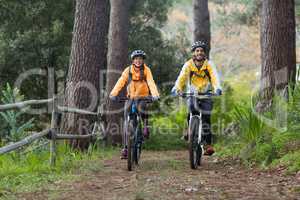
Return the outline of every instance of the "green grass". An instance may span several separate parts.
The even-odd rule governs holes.
[[[300,136],[299,132],[291,131],[283,132],[279,132],[258,122],[259,119],[248,118],[244,118],[241,123],[241,120],[237,120],[241,126],[241,131],[237,137],[226,138],[225,136],[219,136],[218,142],[215,146],[217,151],[217,154],[222,157],[237,157],[241,159],[245,165],[256,165],[265,168],[274,167],[283,165],[287,167],[288,171],[295,172],[300,171]]]
[[[151,135],[149,140],[147,140],[144,146],[144,149],[147,150],[161,151],[168,150],[175,150],[186,149],[187,147],[187,143],[181,139],[182,134],[180,133],[176,133],[168,134],[164,133],[161,133],[157,134],[153,134]]]
[[[156,116],[152,117],[150,123],[151,127],[150,132],[151,130],[150,138],[143,147],[147,150],[177,150],[186,148],[186,142],[181,139],[183,132],[186,128],[186,120],[187,112],[185,106],[178,109],[180,110],[175,111],[177,105],[173,104],[169,109],[174,111],[163,116]]]
[[[234,93],[239,95],[239,97],[235,95],[230,98],[231,100],[226,107],[226,114],[231,121],[238,124],[240,128],[240,131],[237,136],[232,137],[228,137],[219,132],[217,143],[215,146],[218,155],[222,157],[237,157],[241,159],[245,165],[255,165],[263,168],[286,166],[289,172],[296,172],[300,170],[300,136],[299,132],[300,114],[300,106],[299,102],[300,96],[300,87],[298,84],[293,95],[290,95],[290,102],[285,102],[278,96],[274,97],[273,105],[269,111],[263,114],[263,116],[276,123],[276,127],[274,124],[267,124],[252,111],[250,97],[241,92],[240,86],[234,86]],[[218,111],[213,115],[213,119],[225,114],[218,115]],[[277,129],[288,125],[284,132],[281,132],[285,129]],[[286,118],[283,117],[287,113]],[[217,110],[219,105],[217,104]]]
[[[282,157],[273,161],[271,165],[271,167],[282,166],[284,166],[288,168],[288,172],[292,173],[300,171],[300,150],[296,150],[298,151],[288,153]]]
[[[255,165],[261,167],[265,169],[270,167],[285,166],[289,172],[296,172],[300,170],[300,133],[290,133],[292,132],[280,133],[276,132],[274,133],[266,133],[263,138],[259,141],[255,143],[246,143],[245,140],[240,137],[232,138],[222,138],[217,141],[219,141],[215,146],[218,156],[225,157],[232,157],[241,159],[245,165]]]
[[[59,147],[56,166],[51,168],[49,165],[49,151],[44,151],[29,153],[25,155],[21,155],[14,153],[7,154],[0,157],[0,199],[12,199],[17,193],[32,192],[41,190],[49,185],[61,180],[67,181],[68,180],[74,179],[75,175],[80,172],[96,172],[102,170],[102,165],[101,160],[110,157],[117,152],[113,149],[90,149],[87,153],[76,152],[71,150],[65,145],[61,144]]]
[[[225,138],[218,136],[218,142],[214,144],[214,146],[216,150],[216,155],[222,157],[238,157],[239,154],[243,145],[237,138]]]

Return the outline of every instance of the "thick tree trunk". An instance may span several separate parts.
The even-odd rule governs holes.
[[[105,62],[105,48],[108,30],[108,22],[109,18],[108,14],[109,2],[108,0],[77,0],[73,33],[72,46],[68,74],[65,94],[64,105],[70,107],[83,109],[91,111],[96,111],[98,103],[99,93],[99,78],[100,70]],[[95,121],[95,118],[85,115],[67,113],[63,118],[62,131],[66,133],[83,135],[85,134],[89,134]],[[90,141],[74,140],[71,143],[73,147],[83,149],[87,148]]]
[[[261,24],[261,46],[262,64],[261,71],[260,100],[257,106],[257,110],[261,112],[268,109],[272,103],[272,98],[274,95],[274,91],[278,91],[279,94],[287,98],[287,87],[289,83],[295,83],[296,67],[295,33],[295,15],[294,0],[264,0],[263,2]]]
[[[109,29],[110,11],[110,0],[104,0],[105,8],[104,13],[102,15],[103,31],[105,42],[104,48],[103,51],[99,52],[101,53],[101,57],[103,60],[103,64],[100,66],[101,70],[107,70],[107,63],[108,45],[108,37]]]
[[[210,24],[210,17],[208,7],[208,0],[193,0],[193,9],[194,33],[194,41],[196,41],[200,40],[204,41],[208,44],[209,48],[208,49],[207,54],[209,57],[211,39]]]
[[[109,30],[108,53],[108,60],[107,83],[107,91],[109,94],[116,83],[122,72],[128,64],[128,42],[129,20],[129,11],[130,5],[132,0],[111,0],[110,26]],[[107,109],[108,113],[107,118],[107,125],[108,135],[112,141],[113,144],[117,143],[121,143],[122,135],[123,114],[122,110],[123,104],[113,102],[109,101],[107,105]],[[116,110],[119,110],[119,112],[115,113]]]

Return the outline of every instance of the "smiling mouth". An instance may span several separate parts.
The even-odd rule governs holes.
[[[198,55],[197,57],[196,55],[196,60],[200,61],[204,59],[206,57],[203,55]]]
[[[135,64],[136,67],[139,67],[143,64]]]

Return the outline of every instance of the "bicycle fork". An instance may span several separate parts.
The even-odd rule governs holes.
[[[128,133],[130,117],[128,114],[127,118],[124,123],[124,135],[123,139],[124,137],[123,141],[123,145],[126,149],[128,146],[128,137],[130,136],[127,136],[131,133]]]
[[[200,111],[199,115],[193,115],[195,116],[190,115],[190,121],[191,123],[191,118],[193,117],[197,117],[199,121],[198,133],[197,144],[201,146],[202,152],[203,155],[204,150],[202,142],[202,114]]]

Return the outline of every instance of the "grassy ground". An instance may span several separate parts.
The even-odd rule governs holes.
[[[74,152],[64,145],[60,146],[58,156],[57,165],[54,169],[49,167],[49,151],[40,151],[24,155],[12,154],[0,157],[0,199],[57,199],[166,199],[217,198],[221,199],[244,198],[267,199],[265,198],[279,199],[292,197],[299,195],[295,177],[287,177],[280,173],[247,170],[240,165],[240,161],[251,166],[264,163],[270,155],[275,155],[265,166],[277,168],[281,166],[288,166],[288,170],[293,173],[299,171],[299,155],[298,144],[293,142],[300,138],[298,134],[294,133],[279,134],[275,133],[270,137],[263,136],[255,146],[247,149],[247,142],[240,137],[231,138],[227,137],[219,138],[216,147],[217,153],[214,157],[205,159],[199,171],[189,170],[188,156],[186,148],[186,142],[180,139],[181,133],[170,131],[156,132],[152,130],[151,139],[146,141],[143,152],[141,166],[134,171],[129,173],[126,169],[126,162],[119,159],[119,149],[103,149],[91,148],[85,153]],[[270,196],[266,196],[263,191],[269,191]],[[235,187],[239,189],[231,190]],[[231,180],[230,182],[223,180]]]
[[[104,168],[103,160],[109,159],[113,156],[119,154],[119,148],[91,148],[86,152],[79,152],[69,149],[67,145],[60,144],[58,149],[56,167],[50,167],[49,162],[49,151],[47,148],[31,152],[23,155],[22,152],[6,154],[0,157],[0,199],[18,199],[17,194],[24,193],[38,193],[42,191],[46,188],[62,182],[66,183],[76,181],[78,178],[82,180],[82,174],[91,173],[96,173],[101,172]],[[151,150],[160,151],[186,149],[186,143],[181,139],[181,133],[165,132],[152,132],[150,140],[147,140],[144,146],[144,150]],[[177,168],[178,162],[171,160],[166,164],[169,166],[173,166],[173,168]],[[56,192],[52,192],[51,196],[55,199]]]
[[[76,174],[85,172],[86,171],[98,171],[102,169],[104,165],[93,162],[96,160],[101,160],[109,158],[116,153],[116,150],[111,148],[107,149],[91,149],[87,152],[83,153],[72,151],[65,144],[60,144],[59,148],[56,166],[51,168],[49,165],[49,151],[45,150],[29,153],[25,155],[14,153],[4,155],[0,157],[0,199],[14,199],[14,194],[22,192],[31,192],[38,191],[47,185],[56,183],[62,180],[69,181],[76,179]]]
[[[126,160],[120,160],[118,155],[104,161],[94,161],[97,163],[103,163],[103,167],[100,171],[78,173],[77,179],[72,181],[61,181],[55,184],[51,184],[46,187],[42,187],[40,191],[34,192],[17,193],[17,197],[24,200],[37,199],[50,199],[61,200],[65,199],[80,200],[84,199],[122,200],[149,200],[153,199],[164,200],[216,199],[256,199],[260,200],[271,199],[296,199],[300,195],[298,186],[295,178],[277,173],[252,169],[247,169],[240,165],[238,160],[222,160],[215,156],[209,157],[204,157],[201,167],[196,170],[190,170],[188,159],[188,154],[186,150],[176,151],[143,151],[140,164],[133,172],[128,172],[126,168]]]

